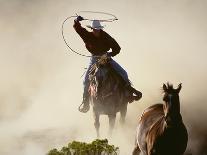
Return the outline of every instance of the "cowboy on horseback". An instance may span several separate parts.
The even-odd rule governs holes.
[[[87,26],[87,27],[92,29],[92,32],[87,31],[86,29],[81,26],[80,21],[84,20],[83,17],[79,16],[74,20],[74,24],[73,26],[76,32],[77,32],[84,42],[87,49],[92,55],[93,56],[99,56],[103,58],[108,59],[109,57],[109,62],[112,67],[118,74],[124,82],[125,86],[125,90],[129,92],[130,95],[127,98],[129,103],[139,100],[142,96],[142,93],[138,91],[134,88],[132,87],[126,71],[116,62],[110,57],[115,57],[119,53],[121,49],[118,43],[109,34],[102,30],[105,28],[101,25],[99,20],[93,20],[91,26]],[[86,112],[90,109],[89,102],[89,95],[88,91],[89,87],[89,75],[91,67],[95,62],[96,64],[96,58],[92,56],[90,64],[87,71],[85,75],[84,83],[83,103],[83,107],[79,110],[82,112]],[[108,52],[111,48],[112,52]]]

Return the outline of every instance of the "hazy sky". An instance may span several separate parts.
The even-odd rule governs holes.
[[[134,142],[134,135],[137,119],[144,108],[154,103],[162,101],[161,85],[168,81],[177,86],[180,82],[184,85],[180,94],[183,117],[190,132],[189,150],[194,154],[198,153],[201,140],[196,141],[196,135],[200,136],[194,129],[196,125],[202,124],[198,131],[205,131],[207,127],[202,118],[206,116],[207,107],[206,96],[207,63],[206,59],[207,55],[207,0],[122,0],[106,1],[88,0],[83,1],[73,0],[43,0],[0,0],[0,73],[0,154],[11,155],[14,150],[16,155],[43,155],[50,148],[63,145],[72,140],[92,140],[95,136],[92,113],[82,114],[76,110],[82,99],[82,81],[81,76],[90,59],[75,55],[68,50],[62,39],[61,32],[61,25],[65,18],[72,15],[81,10],[87,10],[108,12],[116,15],[119,20],[112,23],[104,23],[106,26],[105,30],[115,38],[122,48],[121,53],[115,58],[127,71],[131,80],[136,88],[143,92],[143,100],[128,106],[127,125],[127,133],[121,131],[120,126],[117,124],[113,142],[123,148],[123,154],[130,152]],[[81,40],[72,28],[73,20],[71,19],[65,24],[65,35],[70,45],[83,54],[87,53]],[[108,128],[105,116],[101,121],[103,135],[105,134],[104,130]],[[116,139],[121,136],[123,137],[123,143]],[[197,146],[196,150],[190,146]]]

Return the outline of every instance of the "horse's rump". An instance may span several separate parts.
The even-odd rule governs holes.
[[[159,121],[163,118],[164,114],[163,109],[163,104],[156,104],[151,106],[146,109],[145,109],[140,118],[137,130],[138,130],[138,134],[136,140],[139,145],[141,150],[147,150],[146,147],[147,147],[146,142],[146,137],[149,131],[155,123]],[[142,142],[142,144],[139,144],[139,142]]]

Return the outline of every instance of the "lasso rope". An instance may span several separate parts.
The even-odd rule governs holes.
[[[91,56],[83,54],[80,53],[71,48],[69,44],[68,44],[64,35],[64,26],[65,22],[71,18],[77,17],[79,15],[77,14],[84,13],[92,13],[103,14],[108,15],[113,17],[114,18],[106,19],[90,19],[84,18],[83,20],[93,21],[94,20],[99,20],[101,22],[112,22],[116,20],[118,20],[115,15],[108,13],[103,12],[87,11],[80,11],[76,13],[76,16],[70,16],[65,19],[62,24],[62,36],[65,43],[70,50],[76,54],[84,57],[94,57],[98,58],[102,56]]]
[[[99,20],[101,22],[112,22],[116,20],[118,20],[116,16],[112,14],[104,12],[100,12],[90,11],[80,11],[75,14],[78,15],[80,13],[88,13],[99,14],[103,14],[108,15],[113,17],[114,18],[104,19],[90,19],[84,18],[84,20],[90,20],[88,21]]]

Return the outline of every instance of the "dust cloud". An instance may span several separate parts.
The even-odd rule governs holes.
[[[180,94],[182,114],[189,133],[189,140],[187,153],[195,155],[206,155],[207,141],[206,107],[207,101],[206,95],[207,63],[206,59],[207,41],[207,14],[206,10],[207,4],[205,0],[194,1],[190,0],[172,0],[167,1],[163,0],[153,1],[130,0],[100,1],[90,0],[86,1],[64,0],[59,1],[49,0],[42,1],[38,0],[13,0],[9,1],[0,0],[0,39],[1,45],[0,50],[0,149],[0,154],[7,155],[15,154],[20,155],[44,155],[49,149],[62,146],[73,140],[91,141],[96,137],[93,121],[92,112],[85,114],[80,113],[77,109],[82,99],[82,75],[89,60],[71,53],[63,42],[61,34],[61,25],[65,18],[81,10],[87,10],[109,12],[116,15],[119,21],[111,23],[105,23],[105,30],[115,38],[122,48],[121,53],[113,58],[126,69],[133,84],[136,88],[143,92],[142,100],[129,105],[125,126],[121,127],[117,119],[113,137],[109,141],[121,148],[121,155],[130,154],[134,144],[134,138],[137,120],[142,111],[149,105],[162,101],[161,87],[163,83],[168,81],[177,86],[180,82],[184,84]],[[65,24],[65,36],[72,47],[82,53],[87,54],[82,42],[72,28],[72,19]],[[107,135],[108,121],[104,115],[101,119],[101,133],[103,139]]]

